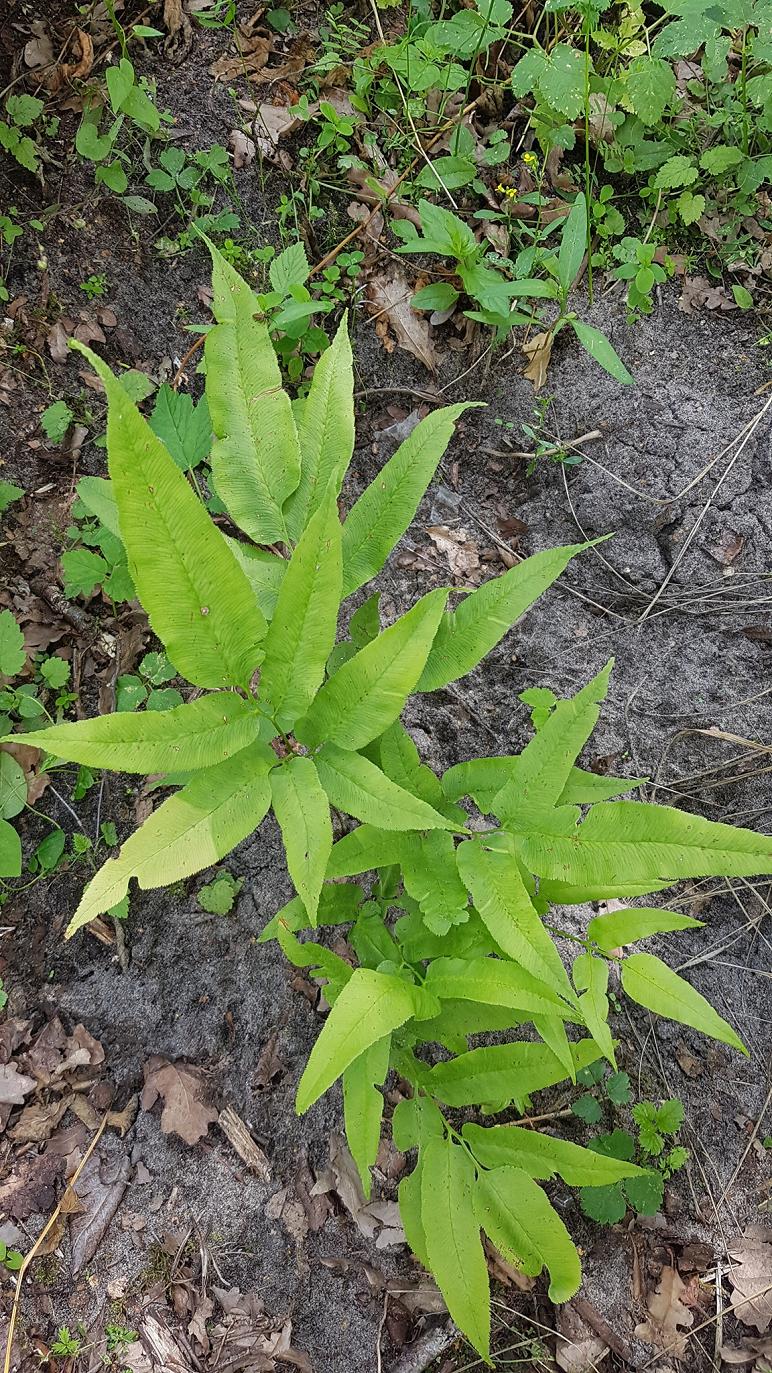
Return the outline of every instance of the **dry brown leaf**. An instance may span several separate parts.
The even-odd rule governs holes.
[[[0,1212],[22,1221],[34,1213],[47,1213],[53,1208],[57,1181],[63,1171],[63,1159],[47,1151],[18,1161],[13,1170],[0,1184]]]
[[[431,338],[428,323],[412,309],[410,303],[413,291],[404,272],[393,267],[386,271],[372,276],[367,287],[368,308],[377,317],[376,330],[389,352],[386,329],[390,326],[400,347],[414,356],[431,372],[436,372],[440,360]]]
[[[35,1079],[21,1074],[14,1063],[0,1065],[0,1104],[21,1105],[25,1098],[36,1086]]]
[[[23,55],[26,66],[35,69],[53,64],[55,59],[53,43],[45,23],[42,19],[34,19],[31,25],[32,36],[25,45]]]
[[[259,1091],[264,1091],[276,1085],[286,1071],[286,1066],[277,1051],[278,1032],[274,1032],[263,1047],[260,1053],[251,1081],[254,1088]]]
[[[68,346],[69,333],[65,327],[64,322],[60,319],[49,329],[46,340],[50,355],[55,362],[64,363],[67,359],[69,351]]]
[[[702,308],[710,310],[734,311],[738,308],[733,298],[721,286],[717,286],[704,276],[697,276],[693,278],[684,277],[681,295],[678,302],[678,307],[683,313],[690,314]],[[699,226],[706,232],[704,217]]]
[[[75,60],[56,64],[45,77],[43,83],[51,94],[55,94],[74,81],[83,80],[90,74],[94,61],[94,44],[89,34],[80,28],[76,28],[72,37],[72,50],[70,55],[69,46],[67,55],[72,56]]]
[[[188,1324],[187,1331],[190,1336],[195,1339],[204,1354],[208,1354],[211,1348],[211,1342],[206,1327],[206,1322],[212,1317],[214,1310],[214,1303],[211,1298],[204,1295],[198,1297],[196,1307],[191,1320]]]
[[[238,170],[249,167],[255,158],[257,149],[254,141],[238,129],[233,129],[230,134],[228,142],[233,156],[234,168]]]
[[[557,1328],[561,1339],[556,1340],[555,1353],[555,1361],[563,1373],[591,1373],[610,1351],[605,1341],[597,1335],[583,1319],[571,1302],[559,1309],[557,1317]]]
[[[253,127],[255,142],[262,157],[272,162],[280,161],[278,149],[280,139],[294,130],[300,122],[292,107],[263,103],[257,109]]]
[[[163,1133],[175,1133],[187,1143],[193,1145],[206,1135],[210,1124],[218,1119],[218,1111],[205,1100],[205,1086],[203,1076],[199,1069],[182,1061],[173,1063],[164,1058],[153,1055],[144,1066],[145,1083],[141,1096],[142,1110],[150,1111],[160,1096],[164,1102],[160,1123]]]
[[[754,1373],[772,1373],[772,1336],[756,1338],[750,1336],[742,1346],[731,1346],[723,1345],[720,1352],[722,1361],[731,1365],[743,1365],[754,1364]]]
[[[512,1263],[484,1236],[483,1245],[490,1274],[497,1281],[516,1288],[521,1291],[531,1291],[535,1285],[535,1279],[526,1275]]]
[[[589,130],[592,143],[596,145],[601,142],[611,143],[615,136],[615,124],[611,117],[615,111],[613,106],[609,104],[608,98],[605,94],[594,93],[589,96]]]
[[[426,532],[437,548],[447,559],[453,577],[464,580],[470,577],[480,569],[480,558],[478,546],[464,529],[455,530],[443,525],[427,527]]]
[[[760,1334],[764,1334],[772,1321],[772,1230],[752,1226],[747,1229],[744,1236],[728,1246],[732,1265],[728,1275],[733,1291],[733,1307],[739,1320],[745,1324],[754,1326]]]
[[[745,542],[744,536],[731,529],[726,528],[721,533],[715,544],[706,546],[706,550],[713,559],[727,567],[737,558],[743,547]]]
[[[342,1136],[334,1133],[330,1139],[330,1164],[320,1171],[310,1193],[312,1197],[335,1192],[362,1234],[369,1239],[375,1238],[377,1249],[405,1243],[398,1206],[394,1202],[377,1200],[368,1202],[365,1197],[358,1169]]]
[[[346,213],[349,218],[363,226],[363,240],[368,240],[373,244],[379,244],[384,228],[384,218],[381,211],[377,210],[373,213],[367,204],[354,200],[349,203]]]
[[[31,746],[13,742],[0,746],[0,751],[6,751],[14,757],[24,772],[27,789],[27,801],[29,805],[35,805],[42,795],[52,780],[50,774],[44,771],[37,771],[43,756],[42,751]],[[25,646],[27,640],[25,631]]]
[[[7,1135],[17,1143],[43,1143],[58,1126],[72,1099],[69,1095],[46,1103],[34,1103],[24,1109]]]
[[[545,383],[553,345],[553,336],[551,332],[541,332],[522,343],[522,350],[528,358],[529,362],[524,371],[524,376],[532,382],[534,390],[538,392]]]
[[[689,1077],[694,1079],[700,1077],[705,1070],[705,1063],[701,1058],[693,1053],[683,1041],[679,1041],[676,1047],[676,1059],[682,1071]]]
[[[209,67],[209,72],[217,80],[228,81],[245,76],[252,76],[262,71],[267,64],[272,49],[272,40],[258,34],[248,39],[238,38],[237,43],[241,49],[235,56],[222,55]]]
[[[694,1316],[682,1300],[688,1289],[675,1268],[664,1268],[655,1292],[648,1297],[649,1318],[634,1329],[636,1337],[679,1359],[685,1357],[687,1346],[687,1336],[682,1332],[693,1325]]]

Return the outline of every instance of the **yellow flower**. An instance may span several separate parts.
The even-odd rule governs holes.
[[[515,188],[499,183],[497,187],[498,192],[511,200],[515,200],[518,194]]]
[[[523,157],[523,161],[529,169],[536,169],[538,166],[539,160],[536,154],[532,152],[526,152]]]

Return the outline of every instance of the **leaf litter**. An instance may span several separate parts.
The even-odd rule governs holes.
[[[733,1290],[732,1308],[741,1322],[754,1327],[761,1336],[766,1333],[772,1322],[772,1229],[760,1226],[750,1226],[743,1237],[729,1244],[728,1249],[731,1261],[729,1280]]]

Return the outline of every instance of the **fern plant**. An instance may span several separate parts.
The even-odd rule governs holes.
[[[657,908],[629,908],[591,919],[569,971],[544,920],[549,907],[651,893],[684,876],[772,872],[772,840],[667,808],[614,799],[636,783],[592,775],[574,765],[600,713],[611,665],[565,702],[543,690],[528,693],[536,733],[520,755],[461,761],[440,778],[422,762],[400,717],[410,693],[432,692],[468,673],[582,548],[578,545],[542,552],[469,594],[433,590],[384,630],[374,594],[350,615],[347,638],[336,643],[340,607],[378,573],[417,509],[465,404],[438,410],[419,424],[340,522],[337,499],[354,444],[352,356],[344,322],[316,369],[307,399],[294,407],[283,391],[269,334],[249,288],[212,246],[215,324],[206,338],[206,395],[215,436],[210,459],[217,491],[244,540],[221,533],[175,460],[103,362],[81,345],[107,392],[109,487],[102,488],[105,510],[112,501],[133,584],[173,665],[201,694],[169,711],[124,713],[28,733],[25,741],[81,766],[163,774],[175,790],[90,880],[68,933],[125,900],[132,878],[144,889],[168,885],[218,862],[274,810],[296,894],[262,932],[323,984],[330,1011],[298,1085],[297,1109],[305,1112],[342,1077],[346,1130],[366,1191],[380,1136],[384,1102],[380,1088],[393,1068],[410,1087],[390,1121],[397,1147],[418,1152],[415,1166],[398,1191],[409,1247],[436,1278],[453,1317],[486,1360],[489,1355],[489,1291],[481,1232],[529,1275],[548,1268],[552,1300],[566,1301],[581,1283],[578,1251],[540,1184],[558,1175],[571,1187],[604,1187],[649,1176],[634,1163],[511,1123],[481,1126],[465,1108],[497,1113],[521,1110],[532,1093],[576,1076],[601,1056],[615,1065],[615,1043],[608,1022],[610,976],[637,1003],[745,1051],[736,1033],[693,988],[650,952],[625,950],[646,937],[699,925],[690,917]],[[346,923],[356,967],[307,935],[312,928]],[[522,1029],[519,1037],[470,1049],[469,1036]],[[358,822],[334,842],[332,810]],[[428,1061],[425,1045],[441,1046],[441,1061]]]

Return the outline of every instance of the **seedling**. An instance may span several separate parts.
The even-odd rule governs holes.
[[[106,274],[103,273],[99,274],[93,274],[80,284],[80,289],[87,297],[90,300],[103,298],[107,293],[109,288]]]
[[[50,1353],[60,1357],[78,1357],[83,1347],[83,1341],[71,1332],[67,1326],[63,1326],[58,1329],[56,1338],[50,1347]]]
[[[684,1110],[681,1102],[673,1098],[658,1107],[651,1102],[639,1102],[632,1107],[632,1116],[638,1127],[637,1143],[630,1132],[617,1128],[609,1134],[598,1136],[589,1144],[592,1149],[619,1159],[639,1161],[650,1170],[642,1177],[629,1178],[611,1185],[580,1188],[580,1202],[584,1213],[603,1224],[614,1224],[622,1219],[629,1205],[637,1214],[652,1215],[661,1207],[664,1191],[664,1183],[688,1161],[688,1150],[680,1145],[665,1151],[666,1136],[677,1134],[683,1120]],[[617,1078],[627,1079],[624,1094],[619,1104],[626,1104],[629,1097],[629,1080],[626,1074],[616,1074]],[[609,1077],[606,1086],[610,1100],[615,1100],[612,1090],[613,1079]],[[578,1115],[577,1102],[573,1109]]]
[[[602,1056],[617,1071],[609,1011],[609,976],[613,967],[626,998],[747,1053],[736,1032],[693,987],[653,954],[629,947],[665,931],[698,930],[700,921],[659,907],[629,906],[591,919],[568,970],[544,921],[550,906],[624,897],[628,902],[686,877],[772,872],[772,839],[666,807],[619,799],[637,780],[594,775],[577,766],[608,690],[610,663],[568,700],[539,699],[537,731],[519,755],[462,760],[440,776],[423,763],[400,717],[411,694],[440,691],[472,670],[586,545],[544,550],[471,592],[434,589],[383,630],[377,596],[359,597],[408,527],[467,405],[445,406],[422,420],[340,521],[338,501],[354,445],[353,364],[345,322],[323,354],[302,407],[289,403],[259,301],[212,245],[214,326],[205,338],[206,396],[215,437],[210,462],[217,491],[241,537],[227,536],[211,519],[193,486],[103,361],[78,343],[106,387],[110,490],[136,593],[178,674],[202,694],[160,716],[146,710],[57,725],[27,738],[50,755],[87,767],[165,776],[172,793],[88,882],[68,934],[125,899],[134,880],[143,889],[174,886],[222,859],[274,810],[297,894],[262,931],[322,985],[329,1012],[298,1085],[296,1108],[305,1113],[341,1078],[347,1138],[367,1192],[379,1143],[387,1075],[394,1069],[404,1092],[390,1122],[397,1148],[418,1151],[415,1168],[399,1185],[400,1209],[409,1245],[436,1278],[454,1320],[487,1360],[490,1334],[489,1287],[481,1228],[508,1260],[532,1276],[548,1267],[552,1300],[569,1300],[582,1280],[577,1248],[539,1183],[558,1174],[571,1186],[654,1188],[658,1175],[628,1159],[515,1125],[458,1124],[455,1107],[516,1111],[538,1090],[569,1081]],[[355,966],[307,933],[346,924]],[[507,1041],[469,1050],[468,1035],[510,1031]],[[445,1048],[442,1060],[417,1053],[423,1043]],[[345,613],[346,633],[338,643],[339,607],[357,596]],[[331,809],[349,819],[336,840]]]
[[[546,279],[507,280],[504,272],[507,264],[499,262],[476,238],[470,226],[450,212],[423,200],[419,206],[423,235],[408,221],[396,221],[392,226],[404,241],[396,251],[403,253],[439,253],[456,259],[456,274],[462,288],[480,308],[464,311],[466,316],[494,327],[496,340],[504,339],[513,326],[542,324],[536,310],[527,315],[512,307],[512,301],[542,299],[556,302],[559,317],[545,330],[543,350],[548,357],[553,340],[563,328],[570,325],[586,352],[616,380],[628,384],[634,380],[601,330],[582,321],[569,307],[569,299],[581,269],[587,240],[587,206],[584,194],[579,194],[566,218],[557,253],[543,258],[542,263],[549,275]],[[458,301],[461,292],[451,281],[422,288],[412,299],[413,308],[447,310]]]
[[[0,1241],[0,1264],[5,1268],[8,1273],[13,1273],[18,1272],[21,1267],[24,1260],[23,1256],[18,1250],[7,1246],[4,1242]]]

